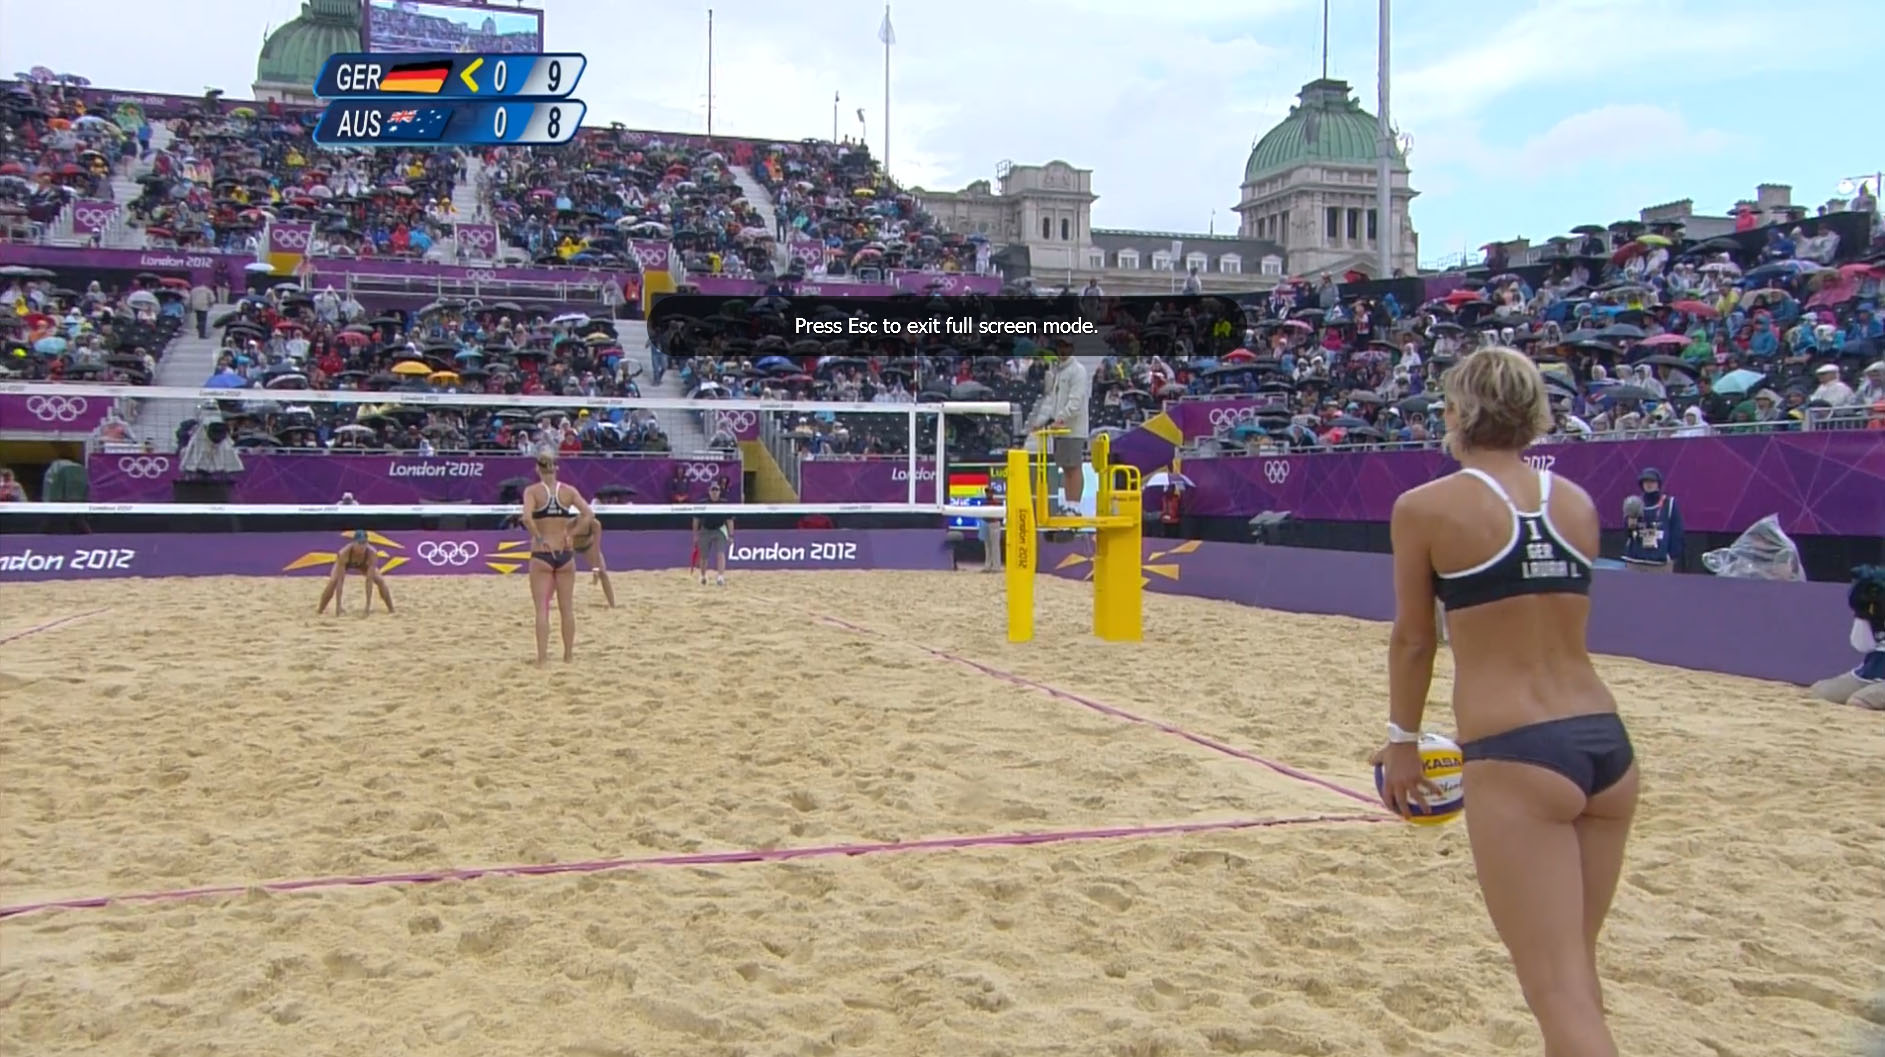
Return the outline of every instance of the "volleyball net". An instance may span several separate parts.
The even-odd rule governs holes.
[[[987,399],[904,403],[514,395],[397,388],[388,391],[263,388],[229,389],[0,382],[0,397],[113,400],[134,419],[128,430],[95,434],[80,472],[50,470],[28,503],[0,503],[0,532],[29,516],[82,515],[89,519],[149,516],[432,518],[515,515],[540,450],[558,452],[558,477],[584,495],[604,521],[713,512],[730,516],[924,515],[951,520],[1002,518],[999,484],[967,494],[949,483],[951,466],[994,467],[1021,436],[1011,404]],[[0,434],[22,426],[1,421]]]

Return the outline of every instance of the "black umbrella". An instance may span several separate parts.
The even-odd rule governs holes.
[[[1647,336],[1645,332],[1639,327],[1625,323],[1614,323],[1596,332],[1596,337],[1601,339],[1620,340],[1640,340]]]
[[[951,394],[952,399],[965,401],[982,400],[992,396],[993,390],[983,383],[971,380],[960,383],[953,387]]]
[[[1402,400],[1395,405],[1404,414],[1418,415],[1427,413],[1434,404],[1438,403],[1437,398],[1423,394],[1409,397]]]
[[[1699,373],[1695,366],[1677,357],[1665,355],[1653,355],[1638,361],[1640,363],[1660,367],[1665,367],[1681,371],[1695,377]]]
[[[1607,398],[1619,400],[1635,400],[1640,401],[1662,399],[1659,395],[1653,391],[1642,387],[1625,385],[1618,385],[1603,388],[1598,395]]]

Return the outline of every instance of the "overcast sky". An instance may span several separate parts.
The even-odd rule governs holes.
[[[1793,185],[1796,202],[1823,203],[1841,179],[1885,168],[1885,136],[1879,135],[1878,64],[1885,55],[1885,20],[1850,4],[1820,17],[1758,0],[1397,0],[1394,30],[1393,121],[1413,139],[1414,217],[1425,262],[1501,237],[1547,237],[1581,223],[1614,221],[1649,205],[1689,196],[1701,212],[1721,214],[1762,181]],[[1285,114],[1298,88],[1319,73],[1322,16],[1320,0],[907,0],[893,6],[889,164],[899,181],[947,190],[992,175],[998,162],[1063,160],[1094,171],[1096,226],[1182,231],[1232,231],[1243,165],[1254,140]],[[873,150],[882,152],[884,50],[876,39],[884,5],[866,0],[715,0],[714,131],[787,139],[832,135],[832,93],[841,95],[839,133],[858,135],[860,106]],[[0,75],[41,64],[113,87],[196,93],[208,85],[247,95],[264,31],[297,15],[297,0],[70,0],[0,0]],[[618,119],[632,127],[701,131],[706,127],[707,4],[544,0],[548,48],[586,52],[590,64],[578,91],[594,124]],[[1330,74],[1351,81],[1371,113],[1376,102],[1376,2],[1332,0]]]

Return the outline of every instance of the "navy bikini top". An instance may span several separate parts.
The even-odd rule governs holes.
[[[572,506],[566,506],[560,502],[561,482],[546,485],[546,498],[544,504],[534,510],[533,515],[534,519],[563,518],[577,518],[580,513]]]
[[[1450,611],[1521,596],[1540,594],[1589,594],[1592,561],[1564,539],[1551,523],[1548,511],[1552,477],[1548,472],[1540,471],[1540,508],[1530,513],[1520,512],[1507,492],[1490,474],[1468,467],[1460,472],[1480,479],[1505,503],[1514,518],[1512,540],[1493,557],[1474,567],[1450,573],[1434,573],[1434,595]]]

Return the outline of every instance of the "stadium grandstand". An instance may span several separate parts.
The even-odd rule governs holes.
[[[241,446],[284,456],[338,449],[424,454],[553,449],[602,457],[718,451],[776,464],[785,500],[798,499],[802,462],[905,457],[909,438],[893,416],[768,415],[743,432],[704,414],[675,410],[559,415],[439,407],[448,393],[824,400],[898,404],[987,395],[1027,411],[1040,399],[1042,369],[1030,340],[796,341],[763,324],[786,294],[1027,295],[1075,301],[1102,329],[1075,350],[1092,366],[1092,425],[1125,437],[1175,406],[1216,402],[1223,410],[1182,431],[1180,454],[1193,459],[1435,447],[1444,428],[1431,390],[1438,370],[1483,342],[1518,345],[1545,365],[1555,388],[1555,443],[1885,426],[1878,208],[1864,189],[1842,214],[1742,216],[1733,230],[1693,239],[1678,221],[1595,224],[1553,238],[1514,261],[1496,244],[1472,267],[1416,276],[1252,276],[1243,294],[1109,297],[1095,279],[1077,290],[994,273],[986,235],[947,230],[858,143],[765,141],[590,127],[567,147],[326,153],[311,142],[312,109],[291,103],[116,94],[43,70],[0,87],[0,217],[12,255],[0,270],[4,377],[184,387],[384,390],[384,403],[297,405],[274,401],[252,418],[233,400],[219,410]],[[180,451],[203,410],[190,402],[126,396],[85,437],[92,453]],[[741,297],[774,308],[735,328],[676,318],[647,327],[648,308],[671,292]],[[1003,448],[1023,422],[952,426],[951,450],[975,458]],[[400,393],[426,393],[427,411],[401,406]]]

